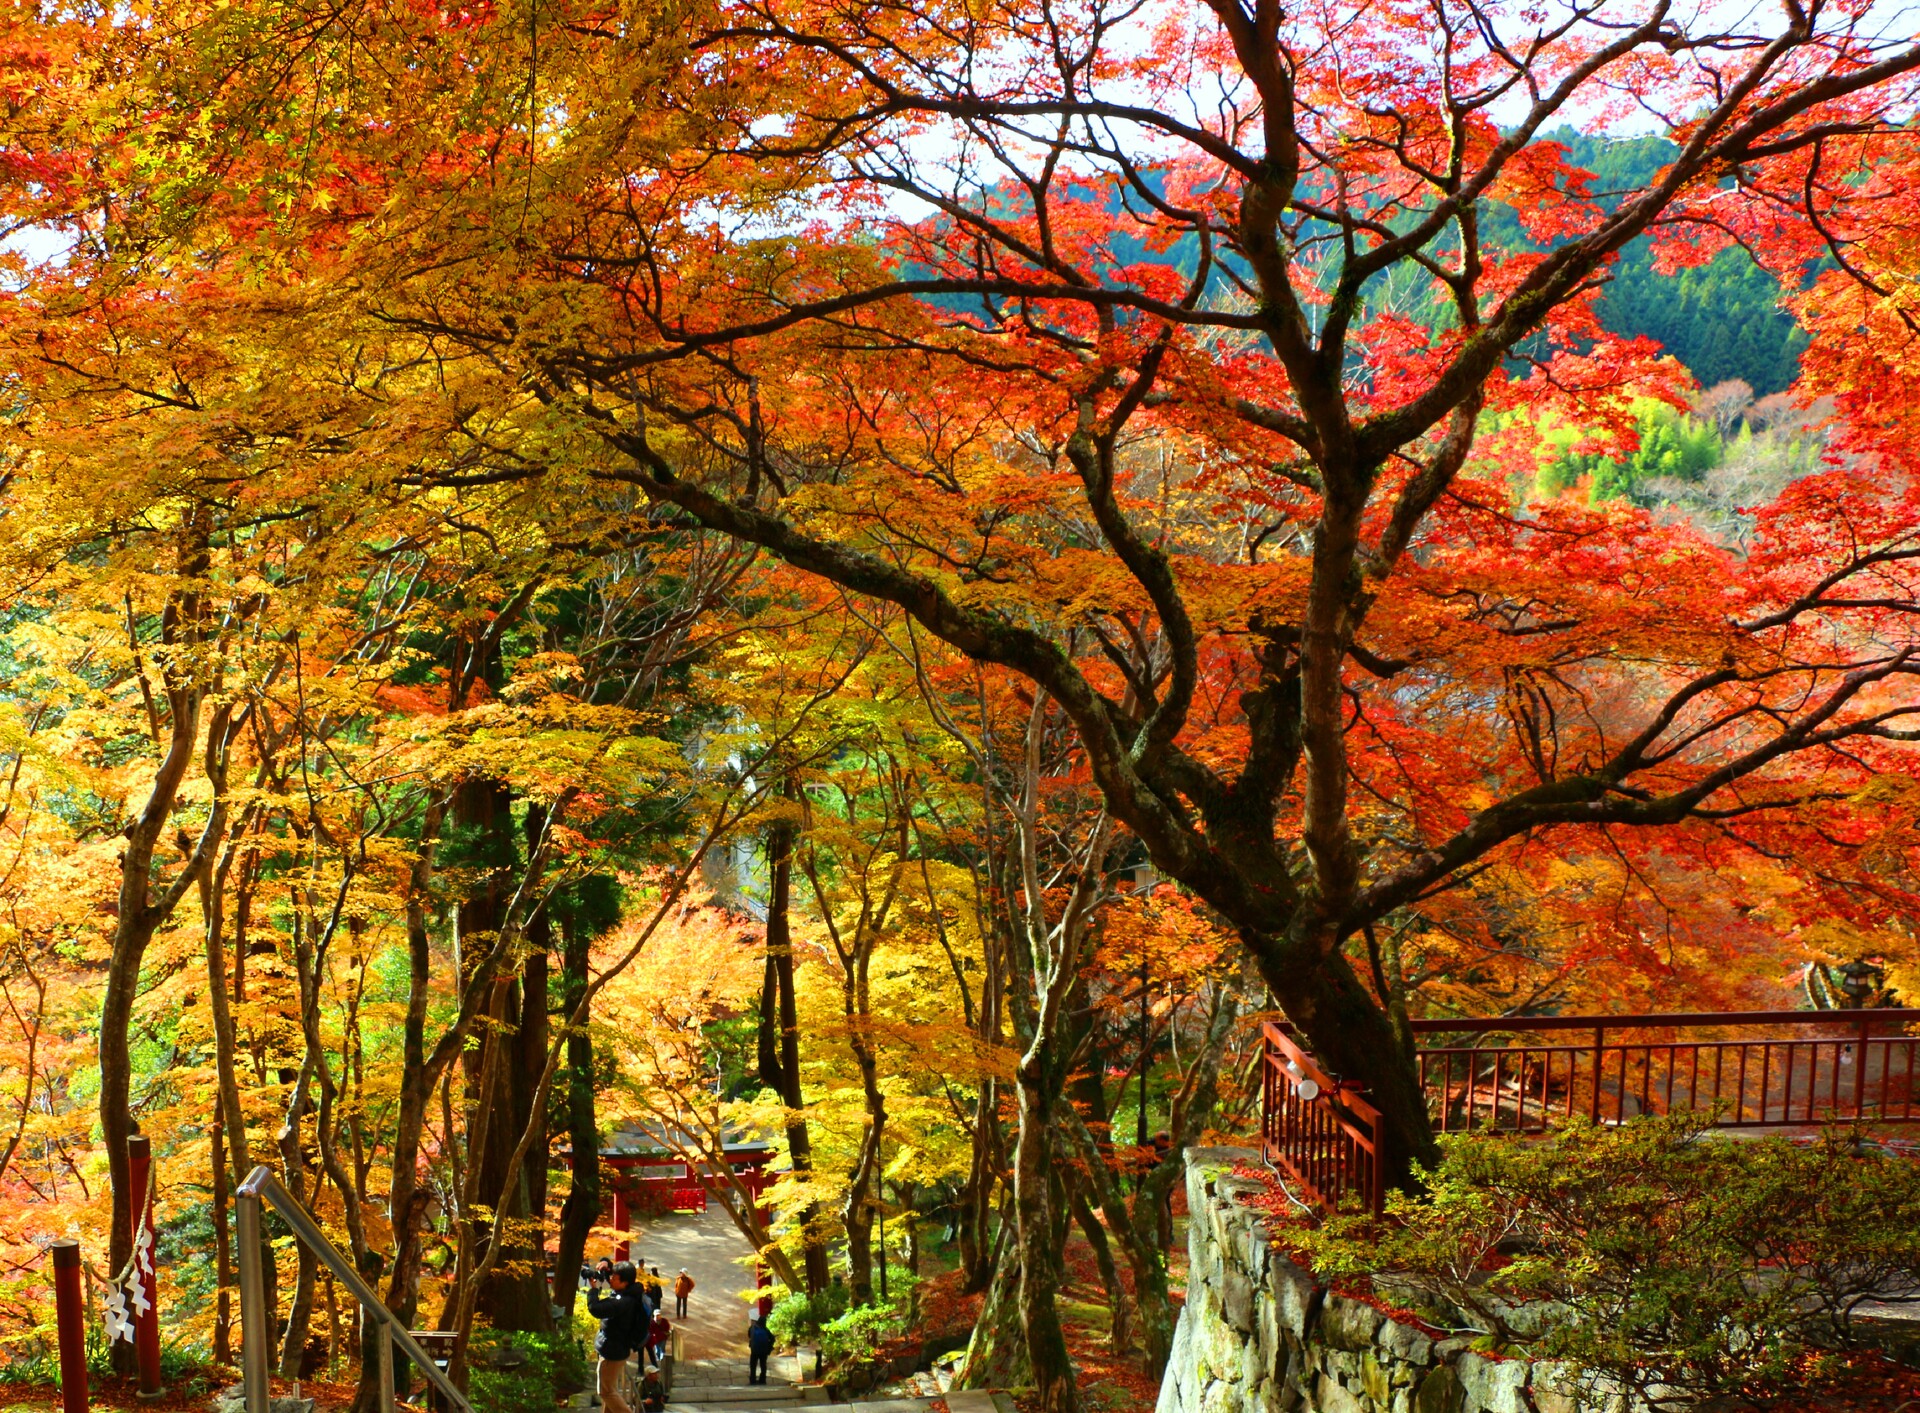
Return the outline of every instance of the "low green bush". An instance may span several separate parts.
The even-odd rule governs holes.
[[[213,1366],[205,1347],[172,1339],[161,1344],[161,1384],[192,1399],[210,1393],[223,1379],[229,1381],[238,1374]],[[50,1326],[34,1330],[28,1339],[17,1341],[0,1367],[0,1384],[57,1385],[61,1381],[56,1330]],[[113,1376],[112,1348],[100,1323],[91,1321],[85,1326],[85,1347],[89,1381],[102,1381]]]
[[[1342,1215],[1294,1238],[1317,1273],[1330,1278],[1376,1275],[1375,1287],[1446,1326],[1478,1332],[1484,1347],[1562,1360],[1601,1406],[1612,1394],[1635,1394],[1657,1409],[1734,1396],[1758,1403],[1818,1385],[1861,1340],[1859,1306],[1871,1300],[1911,1300],[1920,1263],[1920,1162],[1890,1154],[1852,1132],[1830,1132],[1809,1143],[1715,1135],[1704,1116],[1644,1118],[1616,1128],[1577,1126],[1542,1142],[1479,1134],[1446,1139],[1441,1164],[1422,1175],[1424,1191],[1390,1198],[1385,1221]]]
[[[830,1365],[872,1359],[885,1342],[903,1333],[906,1327],[906,1316],[903,1304],[891,1300],[851,1309],[822,1325],[820,1334],[822,1354]]]
[[[768,1327],[780,1344],[788,1345],[819,1338],[825,1325],[846,1313],[850,1299],[844,1285],[833,1285],[817,1293],[788,1292],[775,1301],[767,1318]]]
[[[560,1330],[550,1335],[475,1330],[469,1353],[469,1397],[477,1413],[524,1413],[528,1410],[553,1408],[563,1395],[593,1386],[589,1361],[583,1342],[570,1332]],[[502,1368],[500,1354],[509,1349],[519,1352],[510,1359],[524,1355],[525,1362]]]

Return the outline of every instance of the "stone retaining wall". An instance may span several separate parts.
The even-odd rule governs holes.
[[[1441,1339],[1388,1317],[1366,1302],[1328,1292],[1269,1242],[1263,1215],[1240,1202],[1263,1191],[1261,1183],[1233,1175],[1233,1167],[1260,1163],[1256,1152],[1238,1148],[1193,1148],[1186,1153],[1190,1267],[1187,1294],[1155,1413],[1579,1413],[1580,1404],[1552,1384],[1553,1366],[1476,1355],[1465,1339]]]

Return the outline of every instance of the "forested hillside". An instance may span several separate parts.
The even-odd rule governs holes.
[[[1623,250],[1596,308],[1604,327],[1619,336],[1649,336],[1682,362],[1704,388],[1738,378],[1761,396],[1782,391],[1794,380],[1807,337],[1779,306],[1780,284],[1740,249],[1725,250],[1704,266],[1667,275],[1656,273],[1650,240],[1640,236]],[[1673,156],[1673,144],[1661,138],[1610,140],[1563,132],[1555,137],[1568,146],[1568,160],[1595,173],[1597,193],[1641,188]]]

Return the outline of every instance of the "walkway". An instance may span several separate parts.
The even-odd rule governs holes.
[[[746,1328],[751,1312],[750,1295],[755,1285],[752,1248],[716,1201],[703,1213],[670,1215],[640,1222],[632,1242],[630,1259],[658,1268],[665,1293],[665,1311],[682,1337],[679,1348],[682,1367],[699,1360],[738,1358],[742,1385],[745,1381]],[[692,1275],[696,1285],[685,1320],[674,1318],[673,1283],[682,1266]]]
[[[631,1239],[631,1259],[659,1269],[672,1320],[671,1284],[683,1266],[696,1282],[686,1320],[673,1320],[680,1338],[668,1406],[669,1413],[795,1413],[829,1403],[825,1388],[804,1382],[813,1375],[813,1350],[773,1355],[767,1385],[748,1385],[745,1335],[755,1284],[751,1246],[716,1202],[704,1213],[671,1215],[639,1222]],[[836,1413],[931,1413],[932,1397],[890,1398],[880,1395],[836,1408]],[[948,1413],[1015,1413],[1008,1395],[985,1392],[957,1392],[946,1395]]]

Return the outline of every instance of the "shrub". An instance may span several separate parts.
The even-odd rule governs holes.
[[[830,1364],[837,1365],[851,1361],[867,1361],[876,1357],[881,1345],[904,1331],[906,1322],[903,1308],[895,1302],[890,1301],[852,1308],[824,1324],[820,1331],[822,1353]]]
[[[564,1330],[550,1335],[475,1330],[469,1354],[470,1399],[477,1413],[524,1413],[528,1410],[552,1408],[561,1395],[590,1387],[589,1365],[582,1341]],[[496,1353],[509,1347],[525,1355],[525,1362],[512,1367],[494,1367]]]
[[[1920,1271],[1920,1163],[1887,1155],[1851,1132],[1829,1132],[1813,1143],[1717,1136],[1699,1115],[1645,1118],[1611,1130],[1577,1126],[1549,1140],[1528,1143],[1486,1134],[1449,1138],[1423,1192],[1391,1198],[1385,1222],[1340,1216],[1298,1239],[1315,1271],[1331,1277],[1389,1271],[1378,1285],[1406,1303],[1422,1304],[1439,1323],[1480,1330],[1483,1344],[1565,1360],[1588,1389],[1628,1392],[1662,1408],[1733,1395],[1761,1401],[1814,1384],[1837,1367],[1836,1353],[1859,1344],[1858,1307],[1868,1300],[1914,1300],[1912,1272]]]
[[[819,1337],[824,1326],[846,1312],[848,1304],[848,1292],[844,1286],[833,1285],[813,1295],[802,1292],[789,1292],[774,1302],[766,1323],[777,1340],[785,1345]]]

